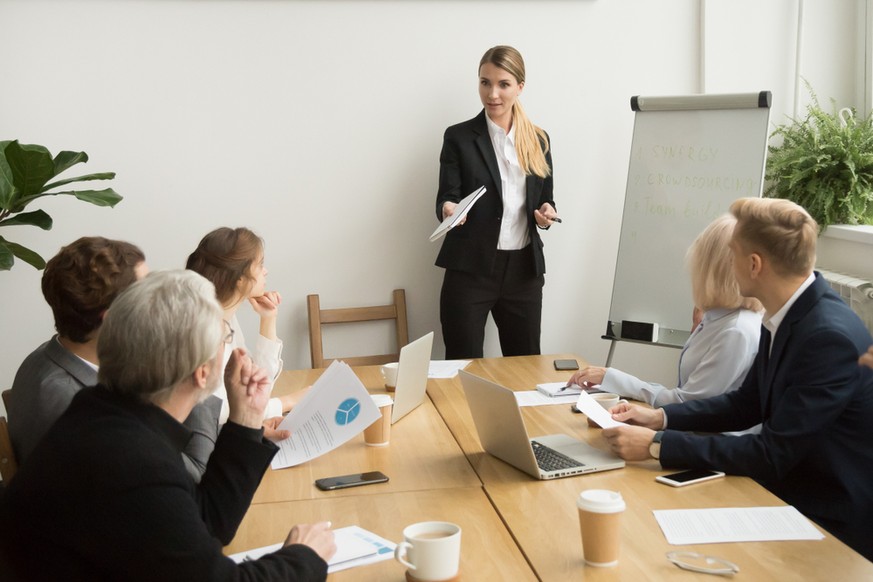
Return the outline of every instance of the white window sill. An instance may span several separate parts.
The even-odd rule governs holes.
[[[873,246],[873,225],[829,225],[821,235],[822,237],[849,241]]]

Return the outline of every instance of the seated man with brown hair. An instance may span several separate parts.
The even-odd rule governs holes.
[[[116,297],[125,289],[148,272],[143,252],[131,243],[98,237],[82,237],[61,249],[47,264],[42,277],[42,292],[53,313],[57,334],[32,352],[21,364],[13,382],[8,418],[10,435],[19,463],[25,463],[35,447],[81,389],[97,383],[98,360],[96,346],[105,313]],[[217,408],[221,401],[213,399],[195,408],[186,424],[195,434],[182,456],[194,480],[200,480],[217,433]]]

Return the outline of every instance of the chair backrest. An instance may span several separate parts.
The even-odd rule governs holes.
[[[4,485],[8,485],[10,481],[18,470],[18,465],[12,445],[11,439],[9,434],[7,421],[5,416],[0,416],[0,472]]]
[[[12,389],[5,389],[0,393],[0,397],[2,397],[2,401],[7,413],[7,417],[9,414],[11,398]]]
[[[327,366],[335,359],[340,359],[351,366],[382,364],[399,360],[399,350],[408,343],[408,326],[405,292],[402,288],[393,291],[393,304],[365,307],[321,309],[319,295],[315,294],[307,296],[311,358],[312,368],[322,368]],[[389,354],[371,355],[347,357],[325,358],[323,349],[322,328],[325,325],[364,322],[379,320],[395,320],[397,343],[397,352]]]

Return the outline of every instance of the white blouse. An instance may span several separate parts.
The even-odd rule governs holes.
[[[265,371],[270,379],[270,391],[283,368],[281,354],[283,345],[281,340],[271,340],[259,334],[254,350],[249,352],[253,362],[260,368]],[[225,349],[222,370],[226,368],[232,351],[237,348],[246,348],[245,339],[236,316],[228,322],[234,331],[233,340]],[[222,406],[219,418],[220,425],[226,423],[229,415],[229,407],[223,373],[221,382],[214,395],[222,399]],[[270,418],[282,415],[282,404],[280,398],[270,398],[267,405],[264,418]]]
[[[646,382],[619,370],[608,368],[600,389],[638,400],[644,401],[655,407],[690,400],[707,398],[737,389],[744,380],[757,352],[763,314],[745,309],[713,309],[706,312],[700,324],[691,335],[683,348],[679,363],[679,382],[676,388],[668,388],[660,384]]]

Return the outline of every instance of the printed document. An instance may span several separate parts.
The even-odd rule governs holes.
[[[280,449],[270,464],[274,470],[294,466],[313,459],[334,449],[359,434],[381,415],[366,389],[348,365],[340,361],[334,361],[314,384],[303,400],[292,409],[277,428],[291,430],[291,437],[276,443]]]
[[[429,365],[428,376],[430,378],[452,378],[457,376],[458,370],[465,368],[471,361],[469,360],[432,360]]]
[[[673,545],[737,542],[800,540],[820,540],[825,538],[808,519],[792,506],[774,507],[726,508],[703,509],[653,510],[654,515],[668,542]]]
[[[454,212],[451,216],[447,216],[432,234],[429,239],[432,242],[436,241],[461,222],[476,202],[486,191],[485,185],[481,187],[461,200],[457,205]]]
[[[396,544],[357,526],[350,526],[334,530],[337,552],[328,563],[328,574],[357,566],[373,563],[392,558]],[[283,547],[282,542],[230,555],[229,557],[237,563],[255,560],[269,553],[275,552]]]

